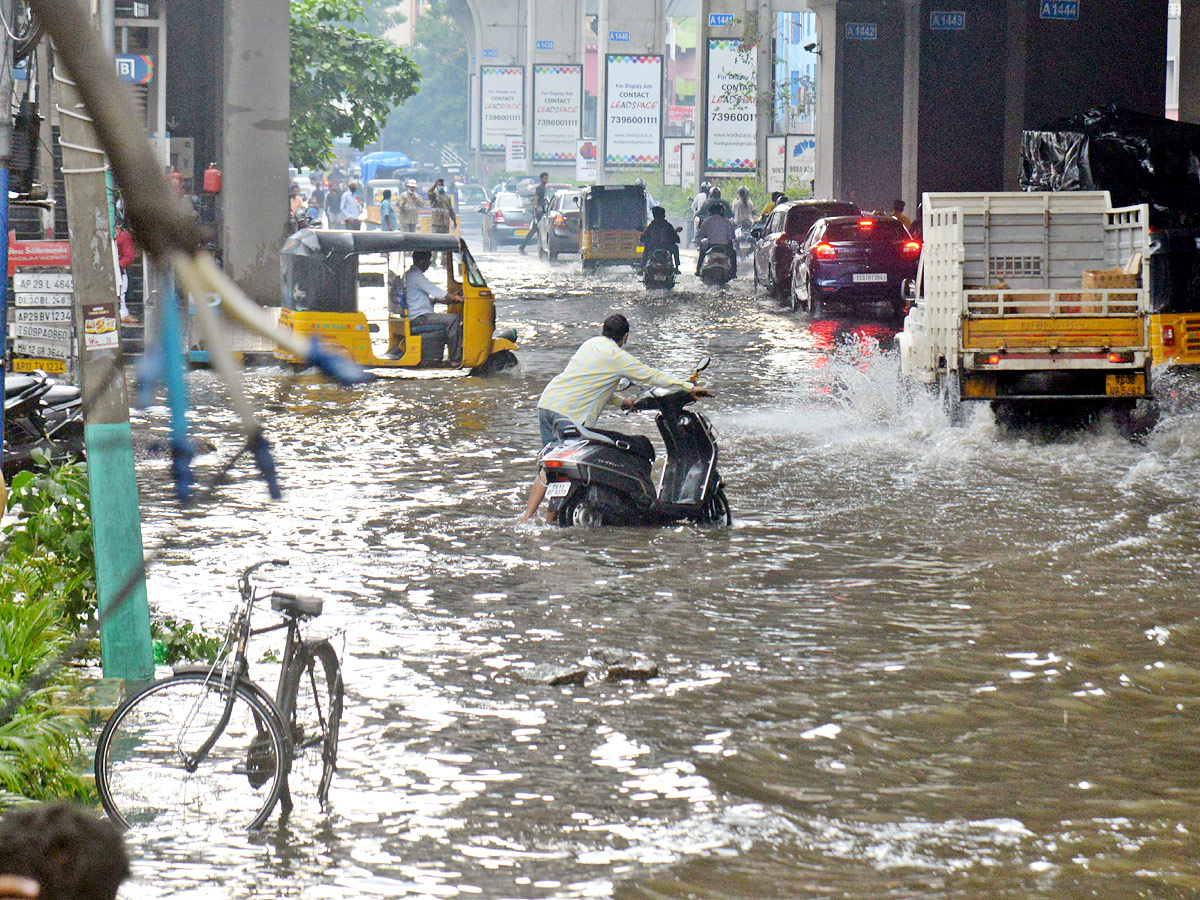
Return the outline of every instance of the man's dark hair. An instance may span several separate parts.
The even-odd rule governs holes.
[[[653,219],[666,219],[666,209],[660,206],[654,206],[651,211]]]
[[[432,252],[424,250],[419,250],[412,253],[412,259],[414,264],[423,271],[432,263]]]
[[[382,199],[390,199],[392,195],[391,189],[385,189],[382,193]]]
[[[549,173],[547,172],[541,172],[539,175],[539,179],[544,178],[548,179],[549,177]]]
[[[71,804],[60,803],[18,809],[8,812],[0,822],[0,872],[32,878],[40,884],[39,900],[113,900],[121,883],[131,872],[120,834],[112,825]]]
[[[898,210],[902,211],[906,205],[904,200],[898,199],[894,201],[892,206],[893,210]]]
[[[602,335],[616,342],[618,342],[627,335],[630,329],[628,321],[624,315],[620,314],[612,314],[605,319],[602,330]]]

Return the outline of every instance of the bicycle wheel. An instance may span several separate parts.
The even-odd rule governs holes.
[[[337,745],[344,694],[339,663],[335,651],[327,640],[304,643],[289,671],[280,698],[281,713],[291,741],[292,761],[284,797],[284,809],[286,813],[295,805],[313,809],[326,807],[329,789],[336,764]]]
[[[255,829],[266,821],[279,799],[285,783],[287,743],[283,727],[271,701],[251,682],[237,683],[229,719],[204,759],[189,771],[184,762],[185,755],[195,753],[218,729],[229,697],[230,681],[217,674],[198,671],[181,673],[150,684],[124,701],[106,722],[98,740],[95,758],[96,786],[106,813],[123,827],[149,825],[177,830],[209,822],[230,831]]]

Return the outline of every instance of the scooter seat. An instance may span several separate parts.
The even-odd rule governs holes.
[[[44,402],[50,405],[57,405],[70,402],[79,399],[81,395],[79,388],[69,385],[54,385],[44,396]]]
[[[655,449],[650,439],[642,435],[630,435],[602,429],[592,429],[592,431],[602,434],[612,439],[618,448],[652,462],[656,459]]]
[[[444,335],[448,332],[446,326],[438,324],[412,325],[410,321],[409,329],[409,333],[413,335],[435,334],[439,333]]]
[[[35,384],[40,380],[32,376],[24,375],[10,375],[5,376],[5,395],[6,399],[16,396]]]

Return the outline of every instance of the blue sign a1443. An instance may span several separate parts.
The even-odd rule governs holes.
[[[709,27],[728,27],[733,25],[735,21],[735,15],[732,13],[709,13]]]
[[[1041,0],[1040,7],[1040,18],[1048,20],[1069,21],[1077,21],[1079,17],[1079,0]]]
[[[930,13],[930,19],[929,26],[932,31],[961,31],[966,29],[966,23],[967,15],[965,11],[935,11]]]

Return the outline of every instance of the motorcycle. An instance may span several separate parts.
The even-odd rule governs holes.
[[[657,289],[670,290],[675,286],[677,272],[673,256],[668,250],[658,249],[653,252],[642,270],[642,280],[647,289]]]
[[[735,277],[735,258],[733,248],[725,245],[714,245],[707,250],[700,273],[700,278],[704,284],[712,286],[723,286]]]
[[[641,525],[664,525],[686,520],[698,523],[732,524],[731,512],[722,479],[717,469],[718,447],[711,425],[700,412],[686,409],[694,401],[689,390],[654,388],[643,392],[633,404],[633,410],[653,412],[668,456],[657,488],[651,476],[655,450],[649,438],[584,427],[572,422],[558,422],[555,441],[543,449],[538,462],[547,484],[546,494],[551,514],[560,526]],[[709,361],[706,357],[691,376],[694,383]]]
[[[739,261],[743,261],[748,260],[752,253],[754,248],[754,241],[751,231],[751,224],[746,221],[736,226],[735,231],[735,238],[734,245]]]
[[[74,386],[59,384],[51,380],[45,373],[39,371],[29,375],[7,375],[5,380],[3,471],[6,479],[35,464],[34,451],[40,451],[56,462],[83,459],[85,455],[84,442],[84,412],[80,390]]]

